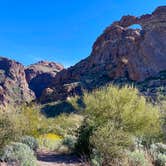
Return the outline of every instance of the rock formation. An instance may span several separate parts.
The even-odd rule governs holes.
[[[64,69],[65,68],[61,65],[57,63],[44,61],[40,61],[40,62],[33,64],[29,66],[25,69],[26,77],[27,81],[29,85],[29,88],[35,92],[36,97],[42,96],[41,95],[42,91],[49,86],[51,82],[52,82],[54,77],[56,76],[57,72],[58,72]]]
[[[126,80],[140,84],[147,79],[156,77],[157,79],[159,74],[166,72],[166,6],[161,6],[163,7],[159,7],[151,14],[144,15],[140,17],[129,16],[125,16],[119,21],[115,22],[105,30],[101,36],[100,35],[94,44],[91,55],[77,64],[70,68],[62,71],[58,73],[54,79],[48,87],[49,91],[45,90],[41,98],[44,103],[45,98],[51,100],[56,100],[61,97],[65,99],[72,90],[72,94],[78,92],[77,89],[80,90],[79,86],[90,90],[97,87],[104,85],[111,82],[116,82],[116,80]],[[138,24],[143,28],[139,29],[133,29],[129,27],[136,24]],[[74,82],[79,82],[78,87],[71,88]],[[70,90],[68,91],[64,88],[67,83]],[[162,80],[162,83],[165,87],[166,81]],[[63,91],[64,93],[60,93]]]
[[[24,66],[17,62],[3,57],[0,57],[0,109],[5,109],[8,105],[9,104],[11,109],[12,106],[17,106],[25,102],[29,102],[34,99],[34,94],[28,87],[28,85],[26,79],[24,70]]]
[[[130,16],[125,16],[119,21],[114,22],[111,26],[107,27],[101,36],[99,36],[93,46],[91,55],[68,69],[64,69],[63,66],[53,62],[42,61],[24,68],[20,63],[1,57],[0,60],[0,107],[6,107],[9,103],[12,105],[20,104],[23,102],[28,102],[34,99],[34,92],[36,96],[42,103],[59,100],[64,100],[69,96],[78,95],[82,94],[82,89],[91,90],[95,88],[103,86],[109,83],[121,85],[128,83],[131,83],[135,85],[146,95],[155,96],[159,90],[166,94],[166,5],[158,8],[151,14],[144,15],[140,17]],[[130,27],[136,24],[141,25],[140,29],[134,29]]]

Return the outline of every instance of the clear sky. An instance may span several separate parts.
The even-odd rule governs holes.
[[[40,60],[44,60],[55,61],[60,63],[67,67],[76,63],[90,54],[93,43],[106,27],[114,21],[119,20],[121,16],[129,14],[139,16],[143,14],[150,13],[158,6],[166,5],[166,0],[0,0],[0,55],[8,57],[19,61],[25,65],[28,65]]]

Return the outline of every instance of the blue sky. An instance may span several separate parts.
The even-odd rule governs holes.
[[[92,46],[97,37],[101,34],[104,29],[114,21],[119,20],[121,16],[129,14],[139,16],[146,13],[151,13],[157,6],[166,5],[166,0],[0,0],[0,55],[8,57],[19,61],[25,65],[31,64],[40,60],[44,60],[55,61],[60,63],[67,67],[73,65],[90,54]]]

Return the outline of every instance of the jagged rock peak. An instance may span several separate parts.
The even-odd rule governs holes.
[[[116,80],[121,79],[137,82],[142,82],[146,79],[157,76],[161,72],[166,70],[166,6],[162,6],[157,8],[152,14],[143,15],[139,17],[131,16],[125,16],[119,21],[114,22],[108,27],[104,31],[97,39],[93,46],[90,56],[68,69],[62,71],[58,73],[53,81],[49,87],[53,90],[50,92],[54,95],[51,95],[49,90],[49,96],[53,96],[52,100],[57,99],[62,93],[58,90],[66,84],[72,84],[75,82],[80,82],[81,87],[88,89],[93,89],[104,85],[112,82]],[[139,29],[134,29],[130,26],[135,24],[138,24],[143,28]],[[44,96],[48,96],[45,93]]]
[[[26,79],[24,70],[24,66],[20,63],[10,59],[4,57],[0,57],[0,109],[3,109],[8,106],[9,103],[11,107],[15,105],[24,103],[25,102],[29,102],[34,99],[34,94],[28,87],[28,85]]]

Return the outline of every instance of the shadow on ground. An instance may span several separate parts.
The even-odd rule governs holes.
[[[72,113],[76,111],[75,109],[72,105],[72,104],[66,101],[65,101],[51,105],[50,104],[46,104],[42,109],[42,113],[48,118],[52,118],[64,113]]]
[[[38,153],[37,158],[38,158],[38,162],[39,161],[50,163],[48,162],[53,163],[54,163],[54,162],[58,164],[62,163],[65,164],[77,164],[81,163],[81,161],[76,155],[72,154],[56,154],[52,152],[45,153],[41,152],[43,153]]]

